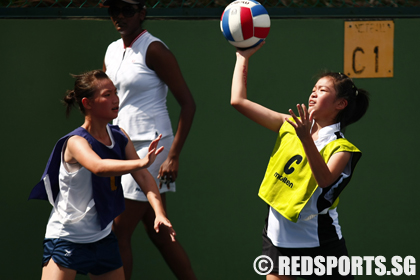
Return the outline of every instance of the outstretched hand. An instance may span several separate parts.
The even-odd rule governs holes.
[[[147,167],[149,167],[155,160],[158,154],[159,154],[163,151],[164,147],[163,146],[158,149],[157,147],[161,138],[163,138],[162,137],[161,133],[157,138],[152,141],[149,146],[149,151],[147,155],[143,158],[147,161],[146,166]]]
[[[157,234],[158,232],[159,234],[160,228],[161,226],[165,226],[167,228],[172,241],[173,242],[177,241],[176,240],[175,238],[176,234],[175,230],[173,229],[172,225],[169,220],[165,217],[161,216],[156,216],[155,222],[154,224],[154,228]]]
[[[299,119],[295,114],[292,109],[289,109],[289,114],[293,117],[294,121],[294,122],[289,119],[285,120],[292,125],[294,127],[297,134],[300,139],[302,140],[308,137],[311,137],[311,133],[310,133],[312,125],[313,117],[313,110],[310,114],[304,104],[301,104],[303,105],[297,104],[297,108],[299,115]]]

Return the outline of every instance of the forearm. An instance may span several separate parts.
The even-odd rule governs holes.
[[[277,133],[279,130],[285,118],[289,117],[288,115],[279,113],[272,110],[252,101],[247,98],[247,87],[248,69],[249,59],[237,53],[237,58],[232,79],[231,96],[231,104],[235,109],[246,117],[259,124]]]
[[[154,210],[157,215],[166,215],[161,198],[159,190],[153,177],[147,169],[143,169],[138,171],[132,172],[131,174],[146,196],[150,204]]]
[[[177,159],[179,158],[182,149],[185,143],[191,128],[196,109],[196,105],[192,99],[189,104],[181,105],[181,110],[177,128],[172,145],[168,154],[168,158]]]
[[[160,194],[157,188],[156,187],[156,192],[154,191],[149,191],[146,196],[150,204],[154,211],[156,216],[162,216],[166,217],[166,213],[162,202]]]
[[[249,59],[237,53],[236,56],[236,62],[235,66],[232,80],[231,93],[231,105],[235,107],[240,106],[242,101],[247,100],[247,79],[248,71]]]
[[[119,176],[130,173],[137,170],[147,167],[146,161],[142,159],[132,160],[119,160],[107,159],[103,159],[94,164],[90,171],[96,175],[104,177]]]
[[[324,188],[329,186],[338,178],[333,178],[333,175],[328,166],[319,152],[312,138],[302,141],[302,144],[309,164],[313,175],[319,187]]]

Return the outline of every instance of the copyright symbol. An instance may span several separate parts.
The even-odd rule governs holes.
[[[254,271],[260,275],[266,275],[270,273],[273,269],[273,262],[270,257],[263,255],[261,255],[255,259],[253,264],[254,270]]]

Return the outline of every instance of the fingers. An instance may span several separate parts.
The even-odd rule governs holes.
[[[164,175],[162,176],[157,178],[160,178],[160,182],[159,183],[160,188],[161,188],[163,184],[166,184],[167,188],[170,189],[170,183],[174,183],[176,178],[170,175]]]
[[[293,111],[292,109],[289,109],[289,112],[296,122],[300,119],[302,121],[306,121],[310,116],[308,112],[307,107],[306,108],[305,104],[298,104],[296,105],[299,115],[299,119]]]
[[[159,170],[159,175],[156,177],[161,180],[160,181],[159,185],[161,189],[162,185],[166,184],[166,185],[169,190],[170,186],[170,183],[174,183],[177,178],[177,174],[176,170],[166,169],[164,166],[168,167],[164,164],[162,164]]]
[[[149,150],[148,154],[149,156],[153,154],[156,150],[156,148],[151,148],[153,149]]]
[[[301,119],[301,120],[305,119],[305,114],[301,105],[299,104],[297,104],[297,108],[299,115],[299,116]]]
[[[294,113],[292,109],[289,109],[289,112],[293,120],[290,118],[286,118],[285,120],[294,127],[299,136],[299,137],[303,137],[308,133],[304,132],[311,128],[312,118],[312,111],[310,115],[305,104],[298,104],[296,105],[299,116],[299,117]]]
[[[299,119],[293,111],[292,109],[289,109],[289,112],[292,117],[293,118],[295,122],[292,122],[289,118],[285,119],[291,124],[294,126],[295,126],[299,123]]]
[[[162,134],[160,134],[156,139],[152,140],[149,146],[150,148],[154,147],[156,148],[159,142],[162,137]]]
[[[176,233],[174,229],[173,229],[172,225],[169,220],[165,219],[161,221],[156,220],[155,223],[154,230],[155,228],[156,233],[159,233],[160,229],[160,226],[163,225],[167,227],[172,242],[174,242],[177,240],[175,239]]]
[[[308,110],[305,104],[302,104],[301,107],[302,107],[303,115],[305,120],[309,118],[309,115]]]
[[[245,57],[249,57],[251,56],[261,48],[265,43],[265,41],[262,41],[261,43],[254,47],[250,48],[242,49],[244,48],[236,48],[238,53]]]
[[[164,149],[163,145],[162,147],[161,147],[157,150],[156,151],[156,155],[160,154]]]
[[[158,134],[160,135],[155,139],[151,142],[157,142],[162,138],[162,134]]]
[[[175,230],[172,229],[174,228],[170,228],[169,231],[170,231],[170,235],[172,242],[174,242],[177,240],[175,238],[176,234]]]

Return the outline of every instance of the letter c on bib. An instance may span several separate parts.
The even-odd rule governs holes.
[[[295,162],[298,164],[300,164],[303,158],[299,155],[295,155],[287,162],[284,168],[284,173],[289,174],[290,174],[296,169],[290,166]]]

